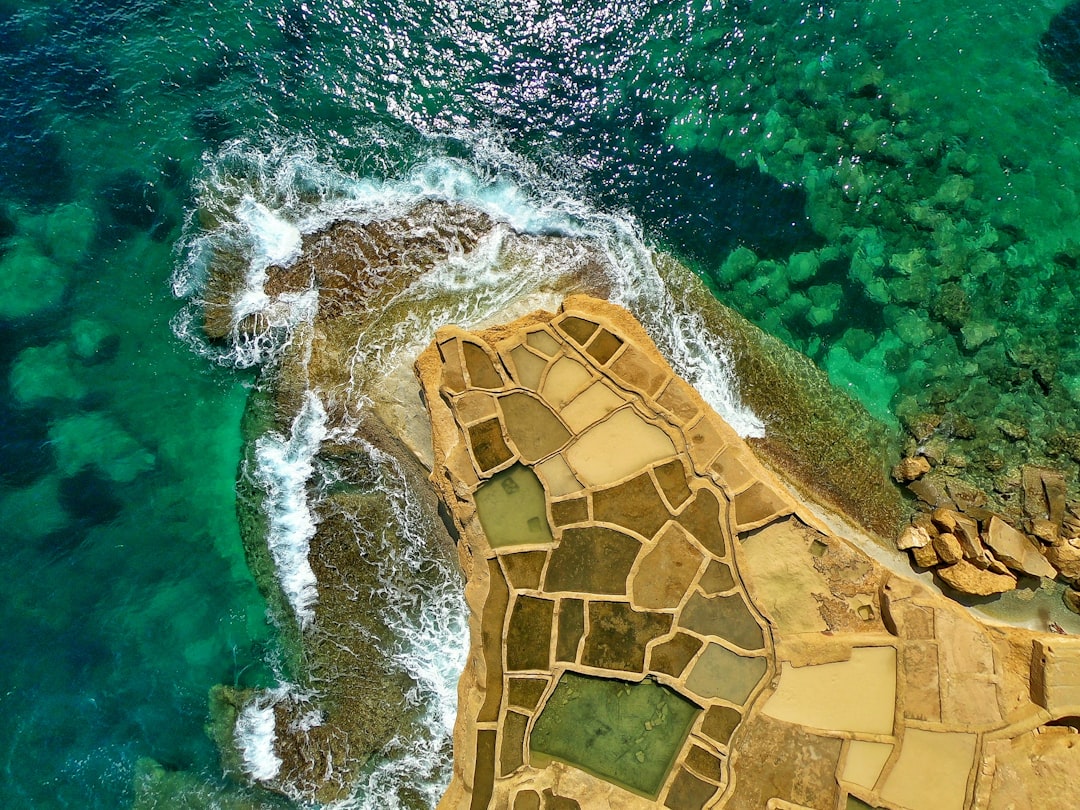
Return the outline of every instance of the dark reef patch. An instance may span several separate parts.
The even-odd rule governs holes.
[[[142,176],[134,170],[126,170],[114,176],[101,190],[101,199],[111,222],[113,235],[119,239],[134,232],[146,232],[156,240],[161,241],[173,225],[171,218],[164,212],[165,202],[156,184]]]
[[[1039,53],[1040,59],[1053,79],[1071,92],[1080,92],[1080,2],[1072,2],[1053,18],[1039,42]]]
[[[88,527],[110,522],[120,515],[123,507],[122,501],[117,497],[114,486],[109,480],[93,470],[88,469],[61,481],[59,496],[61,504],[67,513],[80,525]]]
[[[9,406],[10,396],[4,387],[0,392],[0,445],[0,485],[14,487],[26,486],[47,473],[53,467],[53,457],[47,434],[47,421],[41,412],[17,410]]]
[[[9,111],[0,111],[0,125],[9,133],[0,142],[0,184],[13,196],[20,198],[32,207],[50,207],[71,199],[73,177],[71,168],[64,154],[64,139],[54,131],[38,126],[31,117],[17,118]],[[0,94],[0,104],[4,100]]]
[[[599,167],[587,176],[593,192],[602,204],[634,211],[647,229],[670,245],[677,254],[710,265],[718,264],[728,252],[740,245],[751,247],[760,258],[783,258],[793,252],[815,249],[822,243],[806,216],[806,193],[800,186],[785,184],[754,166],[744,168],[715,151],[701,148],[678,149],[670,145],[665,137],[666,123],[653,112],[630,105],[608,120],[598,121],[582,140],[582,153],[599,157]]]

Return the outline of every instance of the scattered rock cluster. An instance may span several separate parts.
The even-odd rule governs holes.
[[[991,508],[987,495],[954,478],[932,471],[930,463],[923,456],[911,456],[898,463],[892,471],[894,479],[903,484],[919,499],[920,510],[897,538],[897,548],[909,551],[917,567],[934,569],[935,575],[952,589],[969,595],[986,596],[1013,590],[1022,576],[1059,578],[1073,586],[1066,594],[1066,603],[1080,613],[1080,502],[1068,500],[1065,478],[1060,472],[1032,465],[1021,468],[1019,480],[1020,503],[1007,510]]]

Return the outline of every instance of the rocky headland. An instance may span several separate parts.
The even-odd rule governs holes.
[[[948,602],[893,550],[897,538],[945,583],[967,591],[1061,574],[1075,516],[1067,481],[1043,466],[1022,472],[1023,500],[1005,503],[924,447],[913,448],[830,382],[811,362],[724,307],[692,272],[663,254],[651,254],[647,270],[660,292],[629,296],[610,253],[592,240],[522,234],[470,206],[430,201],[381,219],[339,222],[304,237],[300,257],[257,278],[260,307],[238,308],[253,284],[249,271],[223,250],[212,265],[203,310],[207,336],[265,356],[248,408],[238,510],[250,562],[278,622],[286,652],[278,681],[254,692],[222,687],[213,696],[216,736],[235,775],[293,798],[326,802],[347,797],[431,718],[416,700],[418,676],[405,661],[401,629],[421,620],[425,590],[449,605],[464,594],[470,637],[454,735],[453,780],[442,806],[537,808],[610,806],[731,807],[1006,807],[995,798],[1029,790],[1019,762],[1034,748],[1069,763],[1069,702],[1058,687],[1073,682],[1070,640],[985,624]],[[671,367],[672,344],[651,338],[686,316],[725,349],[741,398],[764,423],[765,437],[743,441]],[[605,747],[600,763],[566,747],[565,721],[588,707],[623,707],[660,731],[625,750]],[[867,681],[856,706],[872,706],[878,725],[865,729],[832,703],[819,717],[799,713],[817,678]],[[946,800],[904,796],[897,786],[940,752],[951,765]],[[524,527],[542,532],[524,545],[478,518],[485,496],[503,510],[527,494]],[[276,451],[299,474],[288,480],[268,476],[265,460]],[[287,554],[282,539],[291,504],[306,515]],[[812,774],[778,752],[804,748],[819,759]],[[431,787],[417,784],[402,806],[428,807]],[[986,684],[976,707],[955,686],[973,681]],[[431,736],[432,774],[452,752]],[[637,776],[609,763],[626,755],[647,769]],[[291,561],[311,572],[291,581],[282,565]],[[892,474],[923,500],[910,499],[888,476]],[[769,759],[773,782],[752,765]],[[933,483],[948,497],[935,502],[926,494]],[[601,299],[628,300],[634,315]]]

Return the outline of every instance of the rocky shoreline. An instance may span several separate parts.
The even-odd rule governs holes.
[[[932,569],[936,577],[951,590],[973,596],[989,596],[1015,590],[1023,577],[1059,579],[1068,584],[1063,598],[1069,610],[1080,612],[1080,501],[1070,499],[1063,473],[1034,465],[1024,465],[1006,491],[987,494],[958,478],[934,471],[926,455],[904,457],[893,469],[892,476],[917,498],[917,512],[896,539],[898,550],[910,552],[913,563],[918,569]]]

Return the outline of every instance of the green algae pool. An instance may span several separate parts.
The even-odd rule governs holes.
[[[680,751],[700,708],[671,689],[647,678],[638,684],[565,672],[536,720],[530,739],[531,758],[536,765],[555,759],[577,766],[597,776],[653,798],[658,794],[675,759]]]
[[[474,494],[478,515],[486,536],[494,549],[517,545],[550,543],[553,538],[547,518],[545,493],[542,485],[532,469],[520,464],[516,464],[480,485]]]

